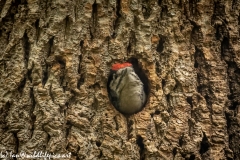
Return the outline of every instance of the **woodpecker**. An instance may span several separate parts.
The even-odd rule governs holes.
[[[112,103],[117,110],[124,114],[133,114],[141,110],[144,105],[146,101],[146,94],[144,90],[144,85],[137,74],[135,72],[133,67],[131,63],[116,63],[118,64],[113,64],[111,69],[110,76],[109,91],[110,101],[111,99]]]

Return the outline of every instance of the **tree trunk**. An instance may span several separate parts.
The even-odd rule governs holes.
[[[0,156],[4,159],[26,159],[27,155],[38,153],[38,158],[43,159],[44,155],[38,152],[65,156],[61,159],[144,159],[207,160],[233,159],[240,160],[240,55],[240,0],[107,0],[41,0],[0,0],[0,7],[0,70],[1,74],[0,85]],[[107,86],[111,65],[115,63],[121,63],[126,61],[131,62],[142,70],[146,76],[145,86],[149,86],[148,100],[142,111],[130,116],[123,115],[115,109],[109,100]]]

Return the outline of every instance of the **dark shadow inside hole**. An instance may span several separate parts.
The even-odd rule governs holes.
[[[150,86],[148,78],[144,72],[142,68],[139,64],[137,59],[135,58],[129,58],[128,61],[129,62],[132,64],[134,69],[136,73],[139,77],[142,82],[143,82],[144,86],[144,90],[146,94],[147,98],[148,97],[150,90]]]

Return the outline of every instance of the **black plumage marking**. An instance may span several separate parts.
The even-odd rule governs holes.
[[[121,83],[123,78],[127,72],[127,69],[125,69],[121,72],[124,72],[119,76],[121,76],[119,81],[118,82],[117,87],[116,85],[116,89],[117,91],[120,84]]]
[[[136,74],[132,73],[130,74],[138,80],[140,80],[138,76]]]
[[[118,108],[119,108],[119,106],[117,102],[118,102],[118,98],[117,94],[114,90],[110,89],[111,100],[114,106]]]

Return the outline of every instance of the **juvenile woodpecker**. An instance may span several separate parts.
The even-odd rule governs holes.
[[[144,105],[146,101],[146,95],[144,91],[144,85],[138,76],[135,72],[133,67],[131,63],[124,63],[122,64],[118,63],[112,65],[110,76],[112,76],[112,80],[110,81],[109,88],[110,98],[115,108],[122,113],[127,114],[133,114],[141,110]]]

